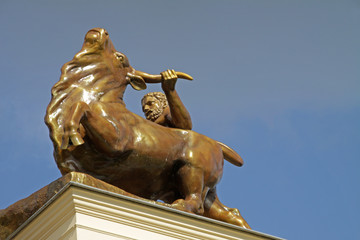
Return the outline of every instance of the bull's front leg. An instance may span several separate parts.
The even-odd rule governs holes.
[[[84,102],[77,102],[71,107],[67,117],[65,121],[64,128],[64,134],[62,138],[62,142],[61,147],[63,149],[67,149],[69,145],[70,141],[73,145],[77,146],[82,144],[85,142],[80,134],[80,121],[86,113],[90,111],[90,109],[89,105]]]
[[[103,103],[97,102],[91,104],[91,106],[83,102],[78,102],[71,107],[69,116],[66,126],[64,126],[65,132],[63,139],[62,149],[66,149],[69,145],[70,140],[74,147],[83,144],[84,140],[80,131],[81,127],[85,131],[84,135],[89,139],[98,150],[106,154],[112,155],[122,151],[126,141],[121,141],[121,136],[127,135],[123,133],[127,129],[118,129],[116,125],[108,119]]]

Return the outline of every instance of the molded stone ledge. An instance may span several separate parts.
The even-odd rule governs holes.
[[[138,198],[137,196],[133,195],[122,190],[114,186],[102,181],[83,173],[72,172],[58,179],[34,193],[28,197],[21,200],[9,206],[8,208],[0,210],[0,239],[4,239],[10,235],[14,231],[37,211],[42,207],[53,197],[67,185],[71,183],[79,183],[96,188],[102,189],[111,192],[133,197]]]
[[[281,239],[269,235],[193,214],[187,213],[163,206],[164,204],[139,198],[116,187],[82,173],[73,172],[60,178],[26,198],[17,202],[6,209],[0,211],[0,239],[38,239],[154,239],[158,240],[165,239],[241,239],[245,240],[266,239]]]

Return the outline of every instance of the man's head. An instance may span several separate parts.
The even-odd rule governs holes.
[[[161,92],[151,92],[143,96],[141,101],[142,105],[142,109],[145,115],[147,120],[155,121],[162,114],[164,109],[168,106],[168,103],[165,95]]]

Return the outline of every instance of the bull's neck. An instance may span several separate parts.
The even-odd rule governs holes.
[[[116,102],[121,103],[125,105],[123,99],[124,92],[126,88],[126,85],[124,85],[110,90],[105,93],[101,98],[100,101],[103,102]]]

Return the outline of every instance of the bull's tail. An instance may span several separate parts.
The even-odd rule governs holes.
[[[237,153],[231,148],[223,143],[217,141],[217,142],[221,147],[223,152],[224,158],[224,159],[233,164],[237,166],[242,166],[244,162],[240,155]]]

